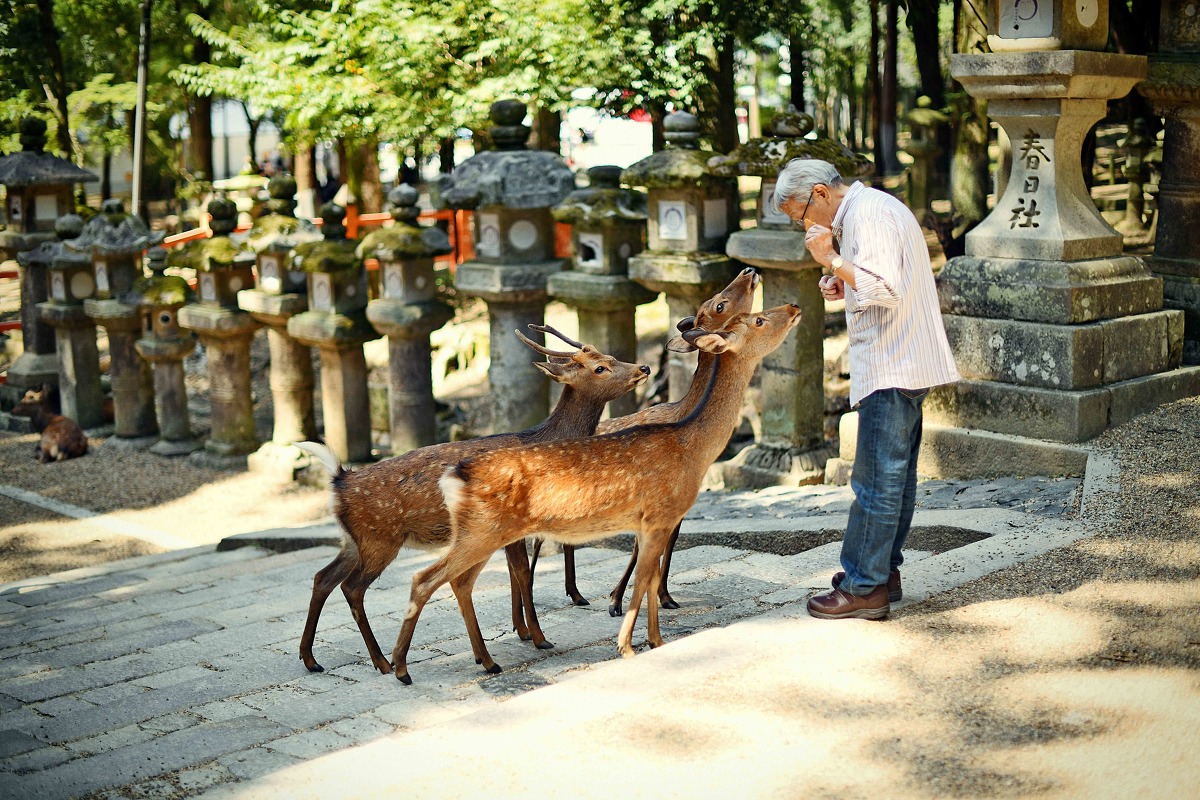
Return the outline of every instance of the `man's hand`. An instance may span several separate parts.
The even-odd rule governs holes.
[[[833,240],[832,231],[828,228],[805,219],[806,228],[805,245],[815,260],[824,267],[828,267],[836,253],[833,247]]]
[[[831,275],[825,275],[820,278],[819,283],[819,288],[823,298],[827,301],[835,301],[844,299],[845,295],[845,289],[843,280]]]

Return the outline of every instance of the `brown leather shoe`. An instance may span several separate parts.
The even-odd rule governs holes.
[[[815,596],[809,599],[807,606],[808,611],[811,616],[822,619],[863,618],[876,620],[885,618],[890,610],[886,585],[876,586],[868,595],[858,596],[851,595],[839,589],[835,589],[829,593]]]
[[[898,569],[894,569],[890,571],[887,583],[888,593],[888,598],[890,603],[900,602],[903,598],[903,594],[900,574]],[[845,571],[838,571],[833,575],[830,586],[834,589],[838,589],[841,583],[845,578]]]

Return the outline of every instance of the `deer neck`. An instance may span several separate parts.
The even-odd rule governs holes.
[[[528,444],[570,438],[576,438],[594,435],[607,401],[585,395],[566,384],[550,416],[540,424],[520,434],[524,443]]]
[[[717,458],[724,449],[733,430],[739,420],[744,402],[744,394],[757,365],[756,359],[740,358],[738,354],[724,354],[713,358],[712,374],[706,385],[706,390],[695,408],[681,426],[685,447],[707,465]]]
[[[677,401],[677,407],[685,413],[689,413],[699,405],[706,391],[718,357],[705,351],[699,351],[697,367],[692,380],[684,397]]]

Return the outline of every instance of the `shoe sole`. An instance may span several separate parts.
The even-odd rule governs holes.
[[[880,608],[870,609],[860,609],[852,611],[832,614],[823,612],[815,611],[809,608],[808,613],[815,618],[833,620],[851,618],[873,620],[881,620],[886,618],[890,612],[890,607],[885,606]]]

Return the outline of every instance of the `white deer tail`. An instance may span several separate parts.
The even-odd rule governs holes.
[[[316,458],[329,470],[332,476],[337,476],[345,471],[343,467],[337,458],[329,448],[323,444],[305,441],[294,443],[296,447]]]

